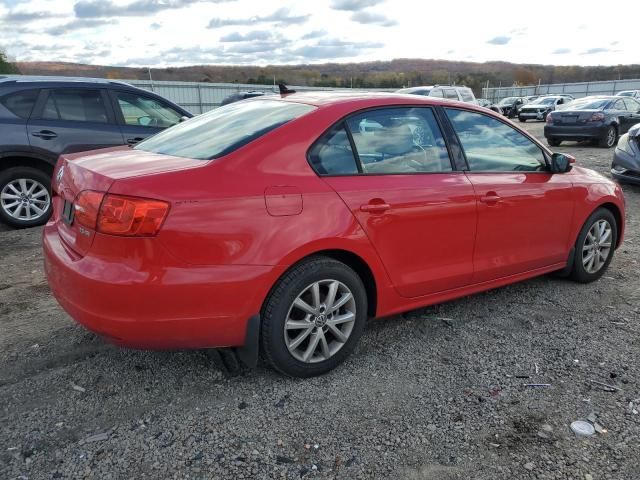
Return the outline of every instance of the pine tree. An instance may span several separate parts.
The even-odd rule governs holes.
[[[4,52],[0,49],[0,74],[15,74],[20,73],[16,66],[12,63],[8,61]]]

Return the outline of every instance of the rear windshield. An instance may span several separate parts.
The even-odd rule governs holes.
[[[135,149],[162,154],[204,160],[219,158],[232,152],[286,123],[314,110],[314,106],[302,104],[270,100],[249,100],[226,105],[170,128],[138,144]]]
[[[611,101],[611,99],[582,99],[571,102],[567,107],[572,110],[590,110],[595,109],[597,110],[605,108]]]
[[[533,104],[539,104],[550,105],[554,103],[557,99],[557,97],[543,97],[537,99],[530,103]]]

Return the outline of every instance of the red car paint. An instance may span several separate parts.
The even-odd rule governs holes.
[[[597,207],[607,204],[619,218],[619,245],[624,233],[624,202],[620,187],[599,174],[576,166],[564,175],[539,172],[478,173],[459,171],[441,174],[318,177],[306,160],[308,148],[330,127],[345,116],[362,109],[387,106],[453,106],[494,116],[526,135],[520,128],[486,109],[437,99],[391,95],[296,94],[284,96],[276,101],[307,103],[318,108],[231,153],[210,162],[153,154],[124,147],[62,156],[54,173],[55,183],[54,214],[43,233],[46,273],[55,296],[71,316],[90,329],[119,344],[139,348],[200,348],[244,345],[248,319],[258,313],[271,288],[288,268],[306,257],[323,252],[358,261],[373,277],[371,315],[382,317],[512,283],[563,268],[583,223]],[[170,203],[170,210],[158,234],[152,237],[124,237],[104,234],[76,223],[69,225],[62,220],[62,201],[72,201],[82,189],[161,200]]]

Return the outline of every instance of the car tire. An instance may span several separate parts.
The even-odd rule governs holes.
[[[548,137],[547,140],[548,145],[554,147],[560,146],[562,142],[562,140],[552,137]]]
[[[618,137],[618,133],[617,129],[614,125],[610,125],[607,130],[604,136],[598,142],[598,146],[605,148],[612,148],[616,144]]]
[[[570,276],[574,280],[581,283],[588,283],[599,279],[606,271],[613,257],[617,240],[617,220],[611,211],[605,208],[599,208],[586,220],[575,243],[573,265]],[[607,232],[599,237],[598,232]],[[589,258],[594,258],[593,263]]]
[[[518,118],[520,122],[525,123],[526,121],[526,119],[522,117],[519,116]]]
[[[328,257],[316,256],[301,262],[284,274],[271,291],[262,309],[261,352],[267,364],[285,375],[304,378],[325,374],[339,365],[353,352],[363,332],[367,318],[367,293],[362,281],[355,271],[343,263]],[[341,304],[336,311],[329,305],[332,289],[335,293],[333,305]]]
[[[51,215],[52,209],[51,176],[40,169],[23,166],[16,166],[0,172],[0,221],[15,228],[26,228],[45,224]]]

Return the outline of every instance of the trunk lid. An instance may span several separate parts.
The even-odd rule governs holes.
[[[553,116],[554,123],[557,123],[565,125],[576,125],[583,124],[589,121],[593,114],[601,112],[600,110],[591,109],[589,110],[565,110],[557,111]]]
[[[128,147],[116,147],[107,149],[64,155],[60,157],[53,175],[52,188],[54,192],[54,218],[61,238],[65,245],[78,255],[83,256],[89,251],[96,233],[94,229],[74,221],[75,200],[79,193],[85,190],[93,190],[106,193],[116,181],[127,178],[165,173],[173,171],[205,166],[207,161],[175,157],[135,150]]]

